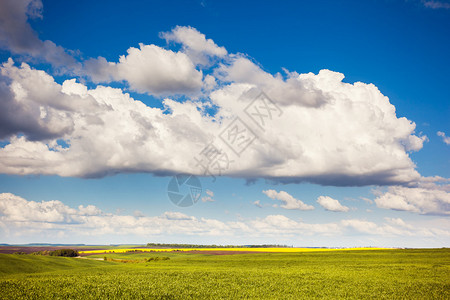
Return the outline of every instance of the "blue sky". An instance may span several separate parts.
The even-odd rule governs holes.
[[[286,3],[242,1],[95,1],[7,1],[2,3],[0,18],[0,60],[3,64],[0,79],[0,242],[11,243],[45,242],[64,243],[131,243],[166,242],[235,244],[276,243],[298,246],[347,246],[434,247],[450,246],[449,135],[450,91],[447,71],[450,66],[450,3],[446,1],[291,1]],[[183,208],[171,203],[167,195],[168,182],[176,173],[191,173],[200,177],[203,192],[197,204]],[[192,162],[211,141],[220,145],[234,162],[214,180]],[[255,133],[256,139],[237,157],[218,136],[237,115]],[[269,119],[263,131],[243,111],[255,98],[255,91],[264,92],[282,114]]]

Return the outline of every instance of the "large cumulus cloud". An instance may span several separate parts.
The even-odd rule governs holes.
[[[397,117],[395,108],[376,86],[359,82],[352,84],[343,82],[344,74],[324,69],[317,74],[290,72],[271,74],[243,54],[232,54],[194,28],[180,26],[159,35],[171,45],[176,42],[182,46],[176,51],[159,46],[140,44],[138,48],[132,47],[114,63],[101,57],[78,61],[65,50],[49,41],[41,41],[27,22],[29,17],[42,17],[42,3],[38,0],[2,1],[0,39],[1,45],[12,53],[34,58],[39,58],[79,76],[59,83],[50,74],[24,63],[16,65],[11,58],[1,66],[0,87],[0,139],[7,143],[0,150],[0,172],[7,174],[41,174],[83,177],[97,177],[123,172],[147,172],[159,175],[186,173],[201,175],[223,175],[250,179],[261,178],[284,182],[309,182],[333,185],[410,184],[421,179],[408,153],[420,150],[427,137],[415,135],[415,124],[404,117]],[[228,158],[226,168],[205,169],[197,158],[211,142]],[[226,130],[234,129],[239,122],[251,135],[250,142],[238,153],[223,137],[232,137]],[[126,89],[162,98],[163,109],[148,106],[126,93]],[[274,117],[253,100],[262,90],[268,98],[266,102],[275,109]],[[120,88],[97,85],[121,82]],[[256,115],[264,122],[264,128],[254,120]]]
[[[2,65],[2,111],[3,117],[2,138],[8,137],[9,144],[0,150],[0,172],[10,174],[55,174],[63,176],[93,177],[122,172],[147,172],[164,175],[185,172],[205,176],[195,159],[212,140],[228,155],[231,162],[228,168],[211,174],[248,178],[264,178],[287,182],[309,181],[322,184],[349,185],[408,183],[420,178],[408,153],[421,149],[424,139],[414,134],[415,124],[405,118],[397,118],[394,105],[374,85],[361,83],[350,84],[342,82],[343,74],[323,69],[319,74],[301,74],[285,79],[278,79],[258,69],[268,81],[260,85],[250,77],[248,82],[223,82],[204,98],[181,101],[169,97],[163,100],[165,109],[150,107],[124,93],[121,89],[99,86],[91,89],[73,79],[57,84],[49,74],[24,64],[17,66],[10,60]],[[251,91],[268,89],[273,105],[278,105],[280,112],[262,131],[244,112],[254,99]],[[255,140],[237,157],[218,137],[237,115],[255,133]],[[279,99],[284,84],[300,88],[297,98]],[[311,106],[310,98],[302,98],[305,86],[310,94],[317,95],[321,100]],[[63,140],[69,147],[58,147],[58,140]],[[206,111],[212,104],[217,108],[213,113]],[[223,68],[220,76],[228,76]]]

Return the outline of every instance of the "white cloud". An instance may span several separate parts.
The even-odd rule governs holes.
[[[450,192],[450,178],[444,178],[440,176],[432,176],[428,177],[421,177],[420,181],[418,181],[414,186],[419,187],[430,190],[439,190],[443,191]]]
[[[63,230],[81,235],[113,235],[136,234],[141,236],[179,233],[204,235],[217,234],[217,231],[222,229],[227,230],[227,226],[220,221],[202,218],[201,220],[184,214],[179,212],[166,212],[160,216],[150,217],[146,217],[141,214],[137,216],[110,214],[103,212],[94,206],[90,205],[86,207],[81,206],[77,209],[71,208],[59,201],[46,201],[38,202],[28,201],[18,196],[8,193],[0,194],[0,221],[5,224],[9,225],[10,229],[22,229],[35,227],[37,231],[54,230]]]
[[[104,58],[100,57],[96,59],[92,59],[85,62],[86,73],[96,82],[126,81],[132,90],[139,92],[157,95],[178,94],[191,94],[199,91],[202,86],[202,72],[197,70],[192,62],[186,54],[163,49],[155,45],[148,45],[140,44],[139,49],[132,47],[127,50],[127,54],[120,57],[118,63],[107,62]]]
[[[199,63],[204,65],[208,64],[210,57],[223,57],[227,55],[227,51],[224,47],[220,47],[215,44],[213,40],[209,39],[206,39],[205,35],[201,33],[196,29],[189,26],[177,26],[170,32],[164,32],[159,35],[168,42],[172,41],[183,45],[183,50],[195,63]]]
[[[266,73],[253,65],[252,70],[240,73],[241,77],[225,72],[239,83],[233,83],[212,93],[211,98],[215,104],[223,109],[218,112],[223,116],[229,116],[230,112],[238,115],[254,99],[241,96],[254,86],[264,90],[273,101],[280,105],[283,112],[282,116],[273,120],[258,137],[260,138],[244,153],[245,159],[238,161],[247,165],[254,165],[253,169],[266,170],[267,177],[284,178],[285,181],[298,182],[298,178],[322,184],[329,182],[345,185],[349,182],[359,185],[364,185],[368,182],[380,184],[415,181],[421,176],[414,170],[415,166],[409,157],[408,151],[419,151],[426,138],[414,136],[415,124],[404,118],[396,118],[395,108],[389,101],[374,85],[361,83],[350,84],[342,82],[343,74],[325,70],[320,71],[318,75],[310,74],[303,74],[284,80]],[[267,169],[267,164],[273,164],[274,168]]]
[[[74,122],[71,116],[72,113],[82,114],[88,111],[93,113],[100,110],[101,105],[95,102],[93,98],[87,95],[87,90],[85,86],[77,85],[74,80],[66,81],[62,87],[54,81],[53,77],[42,71],[38,71],[31,69],[29,65],[22,63],[21,67],[17,68],[13,66],[14,62],[10,59],[1,66],[1,75],[13,81],[9,86],[4,82],[0,82],[0,95],[2,99],[0,103],[0,138],[5,138],[18,133],[26,134],[29,139],[33,140],[60,137],[73,131],[74,127]],[[66,91],[71,90],[69,86],[76,88],[82,87],[83,91],[70,95]]]
[[[317,200],[318,203],[327,210],[329,211],[340,212],[345,212],[349,211],[349,208],[345,206],[341,205],[339,201],[330,197],[326,196],[319,196]]]
[[[78,210],[68,207],[58,200],[37,202],[29,201],[10,193],[2,193],[0,196],[0,211],[3,216],[2,221],[19,222],[37,222],[60,223],[79,223],[82,217],[98,214],[100,211],[95,208],[96,207],[90,206],[86,207],[80,206]]]
[[[96,83],[102,82],[125,81],[133,91],[154,95],[171,95],[175,94],[194,95],[201,91],[202,87],[207,91],[212,89],[216,84],[215,78],[210,75],[206,75],[203,82],[203,73],[195,68],[196,64],[208,65],[210,57],[223,57],[227,55],[225,48],[217,46],[211,39],[206,39],[205,35],[199,32],[195,28],[189,27],[177,26],[170,32],[161,33],[161,37],[169,41],[174,41],[183,45],[182,51],[176,52],[164,49],[155,45],[149,45],[139,44],[140,49],[132,47],[127,50],[127,55],[120,56],[118,63],[109,62],[104,58],[90,59],[84,62],[84,70],[81,74],[86,74]]]
[[[349,219],[347,220],[342,220],[341,223],[345,228],[359,234],[377,235],[386,236],[408,236],[415,235],[413,231],[406,229],[404,225],[393,224],[390,222],[392,224],[377,224],[374,222],[365,220],[357,219]]]
[[[412,228],[412,226],[406,223],[403,219],[399,218],[393,218],[385,217],[384,219],[389,223],[396,226],[407,228]]]
[[[138,217],[145,217],[144,213],[138,210],[135,210],[133,214],[133,216]]]
[[[195,218],[190,217],[185,214],[178,212],[165,212],[164,215],[167,219],[172,220],[194,220]]]
[[[313,210],[314,208],[313,206],[305,204],[300,200],[296,199],[285,191],[282,191],[278,192],[274,190],[267,190],[263,191],[263,193],[270,198],[275,200],[279,200],[283,203],[279,206],[286,209],[301,210]]]
[[[198,153],[209,138],[208,132],[204,130],[207,124],[213,128],[197,109],[198,105],[188,101],[182,104],[166,98],[164,102],[171,113],[167,114],[161,109],[145,106],[142,102],[134,100],[120,90],[101,86],[91,90],[73,80],[65,81],[62,86],[54,82],[51,76],[41,71],[33,70],[27,65],[17,68],[10,62],[3,66],[2,73],[13,81],[5,89],[10,95],[10,102],[5,104],[6,108],[16,107],[14,111],[6,109],[0,111],[3,114],[11,113],[10,119],[15,120],[18,124],[11,122],[1,128],[8,128],[4,135],[24,133],[27,137],[12,137],[9,144],[0,150],[0,172],[14,174],[57,174],[63,176],[97,177],[122,171],[149,171],[157,173],[168,173],[175,169],[183,169],[188,172],[187,158],[192,157],[192,153]],[[57,137],[66,141],[71,147],[63,149],[56,144]],[[173,149],[175,144],[178,148],[178,153]]]
[[[414,212],[422,214],[443,215],[450,215],[450,192],[445,191],[446,187],[432,186],[427,185],[426,188],[422,187],[413,187],[393,186],[389,187],[387,192],[378,196],[374,201],[378,207],[388,209]]]
[[[438,136],[442,137],[442,139],[445,144],[450,145],[450,137],[447,137],[445,133],[440,131],[438,131],[437,134]]]
[[[207,189],[205,192],[206,194],[207,195],[201,198],[202,202],[215,202],[214,198],[213,200],[214,194],[214,192],[210,190]]]
[[[236,244],[236,238],[248,243],[249,239],[256,237],[264,241],[281,238],[286,238],[291,241],[296,238],[311,246],[312,241],[321,236],[325,237],[329,245],[331,236],[336,238],[331,245],[343,245],[337,240],[348,239],[346,246],[358,246],[354,239],[354,235],[365,236],[378,236],[382,238],[392,237],[397,238],[411,237],[415,240],[419,238],[425,238],[437,245],[446,246],[450,237],[448,219],[414,225],[406,222],[399,218],[386,218],[386,223],[378,224],[372,221],[357,219],[347,219],[331,223],[307,223],[291,219],[283,215],[269,215],[263,218],[247,219],[242,218],[238,221],[222,221],[214,219],[199,218],[178,212],[169,211],[157,216],[145,216],[140,212],[130,215],[122,215],[104,212],[92,205],[82,206],[72,208],[57,200],[36,202],[30,201],[10,193],[1,193],[0,198],[0,228],[4,241],[14,240],[20,237],[33,238],[52,237],[53,241],[68,242],[92,240],[97,241],[107,236],[110,241],[118,238],[122,241],[124,237],[135,237],[134,241],[158,237],[169,239],[173,236],[199,236],[204,240],[208,235],[212,241],[227,237]]]
[[[48,40],[44,41],[40,40],[37,34],[27,22],[28,18],[34,19],[37,18],[42,18],[42,10],[43,8],[41,0],[1,0],[0,5],[0,47],[5,48],[16,54],[22,55],[39,59],[44,60],[61,69],[70,70],[76,70],[79,66],[75,59],[62,47]]]
[[[261,203],[260,204],[260,200],[257,200],[252,203],[259,208],[262,208],[263,207]]]
[[[359,82],[352,84],[342,82],[343,74],[322,69],[319,74],[287,72],[287,77],[269,74],[242,56],[227,55],[225,60],[230,62],[217,68],[217,79],[208,74],[202,82],[202,70],[197,70],[186,54],[163,49],[158,46],[141,44],[140,48],[130,48],[117,64],[101,59],[85,62],[100,65],[91,72],[95,81],[127,80],[133,89],[157,94],[172,93],[186,93],[187,99],[184,103],[164,98],[165,110],[147,106],[131,97],[120,89],[98,86],[90,89],[72,79],[60,85],[49,75],[42,71],[35,70],[25,64],[18,68],[10,61],[2,66],[0,90],[3,99],[0,110],[1,138],[9,138],[9,145],[0,149],[0,172],[10,174],[54,174],[62,176],[96,177],[123,172],[148,172],[160,175],[183,173],[205,175],[194,158],[214,139],[222,149],[229,149],[217,136],[237,115],[257,134],[257,139],[238,157],[231,152],[227,153],[231,162],[228,168],[220,170],[222,175],[251,179],[262,178],[284,182],[309,182],[332,185],[404,184],[417,181],[420,177],[408,153],[419,150],[426,138],[414,135],[415,124],[405,118],[397,118],[394,105],[373,85]],[[282,110],[263,132],[243,111],[253,101],[252,92],[263,89]],[[209,98],[191,101],[188,94],[198,92],[203,84],[209,88],[203,90]],[[210,53],[218,50],[207,41],[205,45],[196,47]],[[64,140],[69,147],[58,147],[58,139]],[[215,104],[216,110],[205,112]],[[219,175],[219,171],[210,169],[213,174]]]
[[[373,204],[374,203],[373,200],[370,199],[365,197],[361,197],[359,198],[369,204]]]
[[[292,104],[303,106],[318,107],[328,101],[326,93],[319,88],[314,87],[314,81],[308,79],[313,74],[304,74],[300,75],[295,72],[287,72],[287,78],[285,81],[280,74],[273,75],[264,71],[258,66],[247,58],[239,56],[232,56],[231,63],[223,64],[215,71],[217,76],[223,80],[238,83],[242,83],[251,84],[257,87],[278,103],[287,105]],[[342,74],[333,72],[329,74],[340,81],[344,78]]]

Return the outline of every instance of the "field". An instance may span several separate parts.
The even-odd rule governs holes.
[[[450,299],[450,249],[408,250],[395,249],[385,250],[355,250],[349,251],[305,251],[273,253],[234,253],[234,255],[212,255],[208,251],[134,252],[119,251],[105,254],[94,254],[84,258],[68,258],[32,255],[0,254],[0,299],[200,299],[233,299],[240,298],[263,299],[293,299],[306,298],[349,299]]]
[[[244,247],[228,248],[168,248],[170,249],[161,248],[157,249],[153,248],[145,248],[137,247],[135,248],[114,248],[104,249],[84,250],[82,249],[78,252],[81,254],[90,254],[113,253],[125,253],[134,251],[149,252],[196,252],[205,253],[218,252],[231,254],[230,252],[248,253],[259,252],[281,253],[308,252],[317,252],[342,251],[383,250],[388,248],[340,248],[336,249],[326,248],[292,248],[288,247],[280,248],[248,248]]]

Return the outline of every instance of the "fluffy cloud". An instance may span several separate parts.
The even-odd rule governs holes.
[[[220,66],[215,72],[218,77],[225,81],[231,82],[252,84],[262,90],[278,103],[286,105],[291,104],[314,107],[321,106],[329,100],[328,95],[325,94],[323,90],[314,87],[314,82],[308,78],[307,73],[302,76],[295,72],[290,73],[286,71],[287,78],[284,80],[281,74],[272,75],[262,70],[259,66],[252,62],[247,58],[238,55],[231,58],[229,62]],[[336,73],[331,74],[339,81],[343,80],[342,74]]]
[[[349,211],[349,208],[345,206],[341,205],[339,201],[330,197],[326,196],[320,196],[319,198],[318,196],[317,202],[328,211],[341,212],[345,212]]]
[[[7,133],[23,133],[27,136],[12,137],[9,144],[0,150],[0,171],[4,173],[21,174],[56,174],[64,176],[96,177],[123,171],[148,171],[160,174],[166,174],[176,169],[189,171],[186,158],[191,157],[193,152],[199,152],[202,146],[207,143],[209,136],[202,128],[209,124],[208,119],[204,119],[196,104],[188,102],[182,104],[168,99],[164,102],[171,113],[167,115],[163,110],[145,106],[142,102],[134,100],[120,90],[101,86],[91,90],[73,80],[66,80],[63,85],[56,84],[45,72],[30,69],[25,63],[19,69],[10,62],[1,69],[12,81],[7,89],[12,97],[11,102],[18,108],[11,114],[19,125],[10,127]],[[64,140],[70,147],[66,148],[58,147],[58,140]],[[173,151],[174,144],[179,146],[178,154],[171,156],[178,151]],[[22,127],[29,122],[30,126]],[[11,107],[8,102],[4,106]],[[1,113],[8,113],[7,109]]]
[[[72,208],[57,200],[36,202],[27,200],[14,194],[2,193],[0,197],[0,229],[4,238],[10,240],[22,236],[49,236],[62,242],[72,242],[76,239],[85,240],[92,236],[96,241],[106,236],[111,239],[116,237],[133,236],[142,241],[142,238],[154,238],[160,236],[168,237],[177,235],[198,236],[204,239],[206,235],[213,239],[220,239],[228,236],[230,241],[235,241],[239,237],[244,243],[250,237],[259,237],[266,242],[268,238],[278,237],[294,238],[309,237],[309,242],[321,235],[325,237],[332,235],[348,239],[352,242],[346,246],[355,246],[354,235],[389,237],[423,237],[441,242],[450,237],[448,229],[448,220],[441,220],[436,224],[426,224],[419,227],[408,223],[398,218],[387,218],[385,223],[377,224],[371,221],[356,219],[347,219],[331,223],[307,223],[289,218],[283,215],[269,215],[263,218],[235,221],[222,221],[214,219],[199,218],[178,212],[166,212],[158,216],[145,216],[140,212],[133,215],[123,215],[107,213],[92,205],[80,206]]]
[[[220,47],[215,44],[213,40],[209,39],[206,39],[205,35],[201,33],[196,29],[189,26],[176,26],[172,31],[168,32],[161,33],[161,37],[165,39],[168,42],[172,41],[183,45],[183,51],[196,63],[205,65],[209,63],[209,57],[223,57],[227,55],[227,51],[224,47]]]
[[[361,234],[377,235],[388,236],[408,236],[415,235],[413,230],[405,228],[405,223],[400,219],[396,220],[397,224],[391,220],[387,220],[388,222],[384,224],[380,225],[370,221],[357,219],[350,219],[346,220],[342,220],[340,224],[348,230]],[[403,222],[403,224],[398,224],[399,222]]]
[[[389,187],[387,192],[380,195],[375,199],[375,202],[378,207],[388,209],[414,212],[422,214],[443,215],[450,215],[450,193],[446,191],[446,187],[440,187],[436,185],[423,185],[423,187],[413,187],[393,186]]]
[[[418,187],[430,190],[439,190],[443,191],[450,192],[450,178],[444,178],[440,176],[431,176],[429,177],[421,177],[419,181],[416,183],[415,187]]]
[[[261,203],[260,204],[260,200],[257,200],[253,202],[253,206],[254,205],[259,208],[262,208],[263,207]]]
[[[86,207],[80,205],[77,209],[70,208],[58,200],[37,202],[27,200],[10,193],[2,193],[0,196],[0,211],[2,215],[2,221],[9,222],[35,222],[58,223],[78,224],[78,223],[82,222],[83,217],[94,216],[101,214],[100,210],[94,206],[90,205]]]
[[[35,32],[27,22],[28,18],[42,18],[42,4],[41,0],[2,0],[0,3],[0,46],[9,50],[14,53],[44,60],[61,69],[70,70],[76,70],[79,66],[75,59],[63,48],[48,40],[44,41],[40,40]]]
[[[8,87],[6,80],[0,81],[0,138],[7,138],[20,133],[24,134],[31,140],[39,140],[60,137],[73,131],[74,123],[71,115],[76,114],[82,114],[89,111],[93,113],[99,110],[101,106],[85,93],[71,95],[65,94],[63,89],[74,83],[74,80],[68,81],[62,87],[54,81],[53,77],[42,71],[32,70],[29,65],[23,63],[20,68],[13,67],[13,62],[10,58],[1,68],[1,73],[2,78],[12,80],[12,82]]]
[[[120,57],[118,63],[108,62],[104,58],[92,59],[85,62],[85,72],[91,77],[94,82],[100,82],[123,81],[127,82],[132,90],[139,92],[157,95],[172,94],[189,94],[194,93],[200,90],[202,86],[202,72],[197,70],[192,62],[186,54],[164,49],[154,45],[148,45],[140,44],[139,49],[132,47],[127,50],[127,54]]]
[[[384,219],[390,224],[392,225],[401,227],[411,229],[412,227],[412,226],[408,224],[403,220],[400,218],[393,218],[385,217]]]
[[[207,195],[201,198],[202,202],[214,202],[215,200],[213,199],[214,195],[214,192],[210,190],[207,189],[205,192],[206,194]]]
[[[420,178],[408,152],[420,150],[427,137],[414,135],[415,124],[405,118],[397,118],[394,105],[373,85],[359,82],[352,84],[342,82],[343,74],[322,69],[319,74],[286,72],[286,78],[279,74],[272,75],[242,56],[230,54],[192,28],[177,27],[170,34],[162,34],[168,39],[183,43],[185,49],[195,49],[210,56],[223,57],[223,63],[215,68],[202,80],[203,74],[185,53],[163,49],[157,46],[140,44],[140,48],[131,48],[116,64],[101,58],[85,62],[86,71],[96,82],[103,81],[126,80],[132,89],[153,94],[181,93],[188,97],[182,102],[167,98],[163,100],[165,109],[150,107],[132,98],[120,89],[98,86],[90,89],[72,79],[59,84],[47,73],[33,69],[27,64],[18,67],[10,60],[1,67],[0,90],[2,97],[0,105],[1,138],[8,139],[9,144],[0,149],[0,172],[10,174],[54,174],[62,176],[97,177],[120,172],[148,172],[160,175],[187,173],[199,175],[223,175],[250,179],[261,178],[284,182],[309,182],[332,185],[402,184],[415,182]],[[238,156],[224,137],[231,137],[230,132],[223,132],[237,115],[254,137],[253,142]],[[229,158],[225,169],[199,165],[198,156],[211,141]],[[267,108],[253,101],[261,90],[268,94]],[[190,100],[188,96],[199,91],[202,87],[206,98]],[[266,125],[263,129],[254,118],[264,121]]]
[[[270,198],[275,200],[279,200],[283,203],[279,206],[286,209],[299,210],[313,210],[314,208],[313,206],[305,204],[300,200],[296,199],[291,195],[287,192],[283,191],[278,192],[274,190],[266,190],[262,192]]]
[[[199,219],[177,212],[166,212],[160,216],[150,217],[140,216],[120,215],[103,212],[96,207],[91,205],[85,207],[80,205],[77,209],[69,207],[59,201],[44,201],[40,202],[28,201],[18,196],[8,193],[0,194],[0,221],[4,224],[8,224],[11,229],[14,227],[32,227],[37,226],[43,229],[54,230],[59,229],[64,230],[82,235],[94,235],[115,234],[122,235],[127,234],[148,235],[171,234],[176,233],[205,235],[214,234],[218,234],[218,230],[229,230],[225,224],[217,220],[205,219]]]
[[[325,70],[320,71],[318,75],[304,74],[285,80],[277,78],[258,69],[257,76],[253,72],[245,73],[239,81],[247,80],[254,83],[233,83],[211,94],[212,101],[224,110],[218,111],[225,116],[231,111],[238,116],[251,102],[254,98],[242,96],[253,87],[263,89],[273,101],[281,107],[282,116],[274,119],[257,138],[259,138],[244,154],[247,159],[239,161],[245,164],[251,164],[263,172],[267,171],[266,176],[297,183],[299,177],[312,182],[324,184],[347,184],[351,181],[354,185],[379,184],[416,181],[420,176],[415,170],[415,166],[407,152],[420,150],[426,137],[419,137],[414,135],[415,124],[405,118],[396,118],[395,108],[389,101],[374,85],[361,83],[350,84],[342,82],[343,74]],[[285,86],[289,80],[298,82],[298,92],[289,93],[290,88]],[[267,169],[267,164],[276,164],[276,168]],[[240,114],[242,120],[248,120],[247,116]],[[286,91],[286,97],[282,97],[282,91]],[[256,80],[260,74],[262,80]],[[315,94],[315,97],[304,96]],[[255,84],[262,81],[263,85]]]
[[[212,89],[216,84],[215,78],[207,74],[203,80],[203,72],[196,69],[196,64],[209,65],[212,58],[217,57],[221,58],[227,55],[225,48],[217,46],[211,39],[206,39],[205,35],[191,27],[177,26],[170,32],[160,33],[167,42],[172,41],[183,44],[182,51],[176,52],[164,49],[155,45],[147,45],[141,44],[139,49],[132,47],[127,50],[127,54],[120,57],[118,63],[108,61],[104,58],[90,59],[84,62],[84,70],[80,73],[87,75],[96,83],[102,82],[123,81],[127,83],[132,90],[153,95],[164,95],[183,94],[193,95],[198,93],[202,87],[207,91]]]
[[[440,131],[438,131],[437,134],[438,136],[442,137],[442,139],[445,144],[450,145],[450,137],[447,137],[445,133]]]

